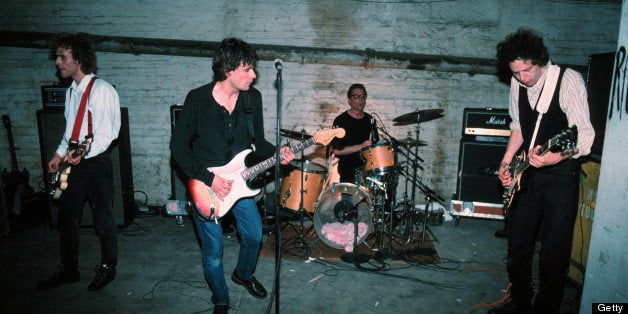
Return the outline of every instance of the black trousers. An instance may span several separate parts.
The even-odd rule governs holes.
[[[523,184],[519,201],[516,207],[509,214],[508,263],[507,267],[510,280],[512,284],[511,291],[511,298],[530,303],[534,294],[532,283],[532,264],[537,237],[540,241],[539,262],[539,270],[540,283],[538,292],[534,301],[534,311],[541,313],[559,313],[560,306],[564,292],[570,258],[574,226],[577,213],[579,190],[580,162],[570,159],[556,165],[539,169],[529,167],[524,174]]]
[[[112,207],[113,195],[113,171],[109,153],[105,152],[97,156],[83,160],[77,165],[72,167],[68,179],[68,186],[59,199],[59,209],[58,220],[60,237],[59,239],[61,264],[73,266],[78,266],[79,250],[79,229],[80,217],[84,204],[85,198],[88,197],[93,206],[93,220],[95,232],[100,241],[101,251],[101,262],[110,265],[117,265],[117,229]]]

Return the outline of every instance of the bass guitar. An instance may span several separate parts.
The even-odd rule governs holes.
[[[53,199],[58,199],[61,195],[64,190],[68,187],[67,179],[71,171],[71,165],[67,162],[67,156],[63,158],[63,159],[59,166],[58,171],[53,174],[50,180],[49,189],[49,196]],[[70,144],[69,151],[73,159],[79,156],[84,157],[88,153],[91,146],[92,138],[86,138],[84,141],[78,144]]]
[[[225,215],[239,199],[257,195],[262,189],[253,189],[249,188],[249,181],[255,178],[259,174],[276,164],[276,157],[269,158],[249,168],[245,167],[245,158],[253,150],[247,149],[238,154],[224,166],[207,168],[207,170],[227,180],[233,180],[232,188],[229,194],[221,201],[213,189],[201,181],[196,179],[190,179],[188,183],[189,190],[198,213],[202,217],[206,219],[216,219]],[[295,154],[316,143],[326,145],[335,137],[343,138],[345,134],[345,130],[341,128],[335,128],[318,131],[311,138],[300,142],[290,147]]]
[[[503,204],[506,209],[510,207],[517,193],[515,193],[521,189],[521,182],[523,173],[529,166],[529,155],[523,150],[519,155],[515,156],[508,167],[511,174],[512,180],[510,184],[504,188],[503,197]],[[574,125],[558,134],[553,137],[541,146],[537,153],[537,155],[541,156],[549,151],[553,151],[560,147],[561,155],[578,153],[578,149],[575,147],[577,142],[577,127]]]

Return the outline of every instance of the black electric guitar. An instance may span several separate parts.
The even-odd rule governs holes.
[[[3,168],[2,175],[2,180],[4,184],[4,190],[6,202],[6,207],[9,220],[12,224],[16,223],[16,219],[23,208],[26,200],[32,199],[35,195],[35,191],[29,184],[30,173],[25,169],[19,170],[11,126],[11,121],[9,115],[2,115],[2,121],[3,125],[6,129],[9,145],[11,160],[11,172]]]
[[[197,209],[197,213],[207,219],[215,219],[224,216],[240,198],[256,196],[262,189],[251,189],[247,184],[259,174],[276,164],[276,157],[272,157],[249,168],[245,166],[245,158],[252,150],[246,149],[235,156],[230,162],[223,166],[217,167],[211,167],[207,170],[226,179],[233,180],[232,189],[226,197],[221,200],[213,190],[213,189],[201,181],[196,179],[190,179],[188,183],[189,190]],[[295,154],[315,143],[326,145],[335,137],[341,138],[345,136],[345,131],[342,127],[317,131],[312,138],[300,142],[290,147]]]
[[[509,168],[512,178],[511,184],[504,188],[503,197],[503,202],[504,208],[509,208],[513,202],[517,191],[521,190],[521,183],[522,175],[529,165],[529,157],[525,151],[522,151],[519,155],[515,156],[509,166]],[[574,125],[558,134],[553,137],[540,147],[537,153],[540,156],[549,151],[553,151],[560,147],[561,155],[572,154],[577,153],[578,149],[575,147],[577,142],[577,127]]]
[[[50,181],[49,188],[49,196],[53,199],[58,199],[61,195],[64,190],[68,187],[68,183],[67,179],[71,171],[71,164],[68,163],[66,155],[63,159],[59,166],[58,171],[53,174]],[[92,138],[86,138],[84,141],[78,144],[71,144],[69,148],[69,155],[70,153],[73,159],[79,156],[84,157],[88,153],[91,146]]]

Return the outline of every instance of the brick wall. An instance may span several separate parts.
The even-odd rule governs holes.
[[[494,75],[400,69],[381,63],[373,67],[351,66],[336,49],[374,49],[380,51],[492,59],[497,42],[520,26],[531,26],[544,34],[552,59],[558,62],[585,66],[588,54],[615,51],[621,2],[488,1],[422,1],[418,3],[338,1],[298,1],[289,3],[272,1],[202,1],[176,1],[155,0],[151,1],[79,1],[69,1],[59,4],[37,1],[14,2],[3,9],[0,24],[2,30],[43,32],[84,31],[99,35],[213,41],[229,36],[238,36],[253,44],[266,44],[305,47],[330,48],[329,56],[335,63],[284,62],[282,128],[312,132],[331,125],[335,116],[347,109],[346,90],[352,82],[364,83],[368,90],[367,112],[376,113],[390,134],[403,139],[408,131],[414,132],[413,126],[393,126],[392,118],[419,109],[442,108],[446,117],[421,124],[420,137],[430,145],[419,149],[423,170],[419,175],[424,183],[448,200],[455,191],[459,143],[463,109],[467,107],[488,107],[503,108],[507,106],[508,86],[499,83]],[[129,108],[134,184],[136,190],[147,193],[150,205],[161,205],[170,195],[169,143],[170,129],[169,106],[183,102],[187,91],[211,80],[211,59],[194,57],[98,52],[99,75],[117,86],[122,105]],[[0,113],[11,115],[20,168],[27,168],[31,174],[31,186],[43,187],[35,111],[41,108],[40,85],[55,82],[55,68],[45,49],[0,47]],[[262,92],[265,105],[266,135],[272,142],[275,138],[276,110],[275,72],[270,61],[264,60],[259,63],[256,87]],[[0,168],[10,167],[7,141],[0,140]],[[308,158],[317,159],[317,153],[309,148]]]

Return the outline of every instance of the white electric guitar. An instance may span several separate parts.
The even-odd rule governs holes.
[[[228,180],[233,180],[232,188],[229,194],[221,201],[213,189],[197,179],[190,179],[188,183],[188,187],[198,214],[205,219],[215,219],[224,216],[240,198],[256,196],[262,189],[253,189],[249,188],[248,182],[267,169],[275,165],[276,161],[276,157],[274,156],[254,166],[247,168],[244,161],[247,155],[253,151],[250,149],[246,149],[235,156],[230,162],[223,166],[217,167],[209,167],[208,170],[216,175]],[[326,145],[330,143],[335,137],[341,138],[345,136],[345,130],[341,128],[334,128],[319,131],[314,134],[312,138],[300,142],[290,147],[295,154],[316,143]]]

